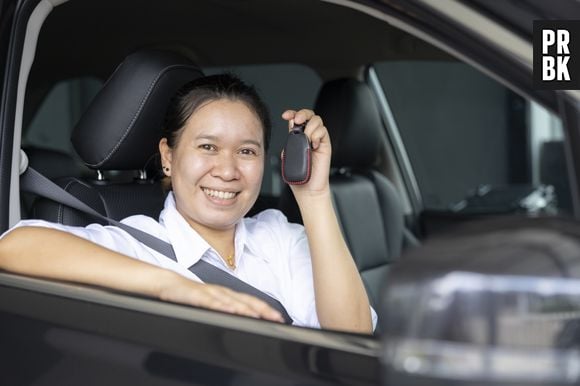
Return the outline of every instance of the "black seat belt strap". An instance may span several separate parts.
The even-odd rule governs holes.
[[[138,229],[105,216],[101,214],[29,166],[20,178],[21,189],[52,200],[96,217],[122,229],[143,244],[177,262],[174,250],[171,244]],[[252,286],[201,259],[188,269],[205,282],[224,286],[236,291],[252,295],[264,301],[281,313],[286,323],[291,324],[292,320],[282,304],[277,300]]]

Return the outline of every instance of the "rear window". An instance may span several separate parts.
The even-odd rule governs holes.
[[[540,106],[516,94],[497,82],[465,64],[453,61],[398,61],[375,64],[375,69],[395,119],[419,187],[425,209],[469,213],[498,213],[513,210],[522,198],[535,194],[538,200],[548,199],[549,213],[570,213],[572,209],[563,144],[563,131],[560,119]]]

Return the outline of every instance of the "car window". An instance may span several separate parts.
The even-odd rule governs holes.
[[[212,67],[203,69],[204,73],[209,75],[226,71],[236,74],[250,84],[254,85],[269,108],[272,124],[272,132],[270,144],[269,159],[266,165],[261,193],[265,195],[279,196],[283,185],[280,175],[280,153],[287,135],[287,124],[281,117],[282,112],[288,109],[313,108],[317,94],[322,82],[316,72],[307,66],[296,64],[274,64],[270,65],[249,65],[230,67]]]
[[[29,123],[24,128],[22,142],[23,146],[55,150],[75,156],[70,139],[72,129],[85,109],[101,87],[102,82],[95,77],[85,77],[65,80],[55,84],[38,105],[34,111],[27,111],[28,115],[24,121]],[[31,106],[32,102],[26,105]]]
[[[563,146],[562,124],[558,118],[541,106],[522,97],[466,64],[454,61],[394,61],[377,63],[375,69],[394,117],[412,167],[419,188],[425,209],[469,214],[506,213],[521,211],[540,211],[544,213],[570,213],[572,209]]]

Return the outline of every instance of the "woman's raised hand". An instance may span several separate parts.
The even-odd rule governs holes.
[[[281,117],[289,122],[289,132],[295,124],[302,124],[307,122],[304,132],[311,142],[312,146],[312,168],[310,180],[306,184],[300,185],[290,185],[297,200],[307,196],[315,196],[329,193],[329,177],[331,154],[331,144],[329,135],[321,117],[315,114],[312,110],[306,109],[296,110],[286,110]]]

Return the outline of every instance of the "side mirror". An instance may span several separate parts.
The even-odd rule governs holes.
[[[380,318],[383,335],[382,363],[385,385],[492,385],[577,384],[580,380],[580,224],[570,220],[530,218],[489,222],[464,232],[431,241],[404,257],[389,273],[383,293]]]

